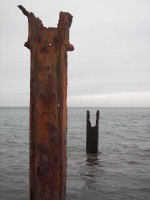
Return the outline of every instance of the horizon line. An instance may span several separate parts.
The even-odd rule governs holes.
[[[150,106],[67,106],[67,108],[150,108]],[[0,106],[0,108],[30,108],[30,106]]]

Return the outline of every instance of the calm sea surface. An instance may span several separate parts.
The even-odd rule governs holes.
[[[68,159],[67,194],[67,200],[146,200],[150,200],[150,108],[68,108]],[[26,108],[1,108],[0,111],[0,200],[29,200],[29,191],[28,187],[29,183],[28,179],[29,151],[28,129],[29,125],[29,110]],[[99,145],[99,151],[98,156],[86,155],[85,151],[86,137],[86,110],[89,109],[91,113],[91,117],[92,125],[95,126],[96,110],[100,109]]]

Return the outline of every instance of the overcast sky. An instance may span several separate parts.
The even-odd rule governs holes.
[[[16,6],[22,4],[27,10],[32,12],[42,20],[44,25],[48,27],[57,27],[58,20],[60,11],[70,12],[73,16],[73,22],[70,31],[70,41],[75,47],[74,52],[68,52],[68,106],[134,106],[150,106],[150,0],[60,0],[0,0],[0,106],[29,106],[30,58],[30,51],[22,45],[27,41],[28,33],[28,23],[26,18]]]

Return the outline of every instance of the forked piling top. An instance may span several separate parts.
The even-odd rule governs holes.
[[[70,13],[66,12],[60,12],[59,17],[59,21],[57,26],[59,37],[59,42],[64,46],[67,51],[72,51],[74,50],[74,46],[69,42],[69,28],[71,27],[72,21],[73,16]],[[38,29],[42,28],[40,27],[44,28],[41,20],[40,19],[35,17],[33,13],[26,10],[22,5],[18,5],[18,7],[22,12],[25,16],[27,16],[29,23],[29,29],[33,29],[32,24],[33,26],[33,21],[37,21],[38,23]],[[31,50],[31,44],[30,39],[31,35],[30,34],[30,30],[29,30],[29,34],[28,41],[23,45],[25,46],[29,49]],[[49,29],[48,27],[47,30]]]

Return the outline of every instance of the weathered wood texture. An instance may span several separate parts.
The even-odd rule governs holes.
[[[99,130],[99,110],[97,110],[96,115],[96,124],[93,128],[91,125],[90,118],[90,113],[91,112],[87,111],[86,126],[86,153],[95,154],[99,153],[98,152],[98,146]]]
[[[29,32],[28,40],[24,45],[31,50],[31,64],[30,71],[31,69],[30,90],[30,200],[65,200],[66,184],[66,161],[67,163],[66,151],[67,118],[67,109],[66,105],[67,93],[67,51],[71,51],[75,48],[69,43],[69,31],[72,21],[72,17],[69,13],[61,12],[57,28],[48,28],[44,27],[41,20],[35,17],[33,13],[29,13],[23,6],[18,6],[28,18]]]

